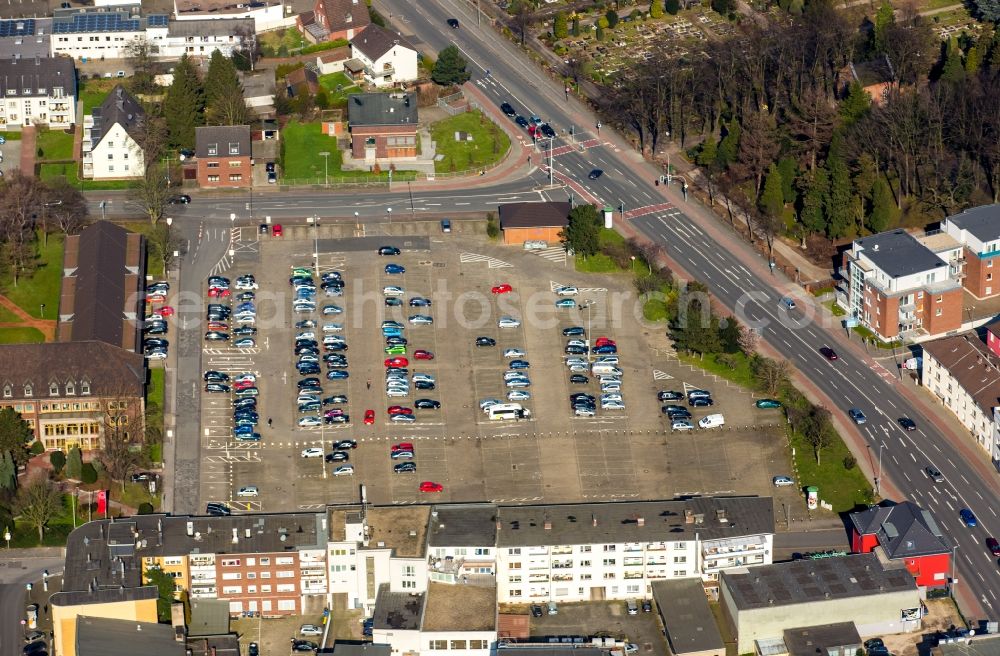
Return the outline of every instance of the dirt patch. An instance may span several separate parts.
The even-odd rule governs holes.
[[[926,599],[927,615],[923,618],[922,631],[909,634],[896,634],[882,637],[891,654],[895,656],[917,656],[921,653],[925,653],[920,648],[924,643],[924,637],[940,630],[944,631],[953,626],[963,627],[964,623],[953,601],[947,599]]]

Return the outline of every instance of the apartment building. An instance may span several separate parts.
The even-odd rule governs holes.
[[[452,505],[436,505],[431,512],[428,530],[428,561],[430,582],[459,583],[479,575],[496,576],[496,528],[497,506],[490,504],[456,504]]]
[[[0,60],[0,126],[9,130],[34,125],[45,125],[57,129],[69,128],[76,120],[76,96],[77,90],[75,66],[72,60],[64,58],[41,56],[26,58],[17,56]]]
[[[931,391],[948,410],[952,412],[968,431],[975,442],[997,462],[1000,458],[995,413],[1000,404],[1000,358],[974,331],[923,343],[923,364],[921,378],[922,385]],[[987,329],[988,336],[998,329],[996,323]]]
[[[223,20],[232,19],[251,19],[253,22],[251,34],[295,25],[296,17],[290,13],[292,9],[281,0],[258,0],[246,3],[234,3],[230,0],[174,0],[174,15],[177,21]]]
[[[962,302],[961,267],[957,259],[958,245],[936,243],[943,240],[931,240],[928,245],[901,229],[855,240],[845,255],[841,276],[847,285],[838,299],[852,317],[882,340],[941,334],[958,329],[962,321]]]
[[[84,116],[84,132],[82,144],[83,174],[85,178],[97,180],[139,178],[145,174],[145,153],[140,145],[146,115],[141,103],[121,85],[117,85],[107,96],[100,106],[94,108],[89,116]]]
[[[994,277],[1000,273],[1000,268],[995,268],[995,263],[1000,262],[1000,204],[994,204],[969,209],[959,214],[951,216],[941,222],[941,231],[952,237],[962,247],[961,262],[964,266],[963,284],[966,290],[977,298],[988,298],[1000,294],[1000,280]]]
[[[498,507],[496,573],[499,603],[550,601],[565,602],[650,597],[652,581],[675,578],[701,577],[710,588],[727,568],[764,565],[772,563],[774,522],[772,498],[737,497],[729,498],[697,498],[684,501],[664,501]]]
[[[416,48],[400,35],[376,24],[371,24],[350,41],[351,57],[359,61],[364,67],[364,82],[376,87],[389,87],[402,83],[416,80],[418,76],[418,54]]]
[[[195,129],[197,168],[197,178],[199,186],[203,188],[229,188],[248,187],[252,185],[251,155],[251,131],[248,125],[240,126],[213,126],[199,127]]]

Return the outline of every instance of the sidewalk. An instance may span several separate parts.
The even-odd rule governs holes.
[[[37,135],[35,126],[26,126],[22,128],[21,139],[20,162],[20,169],[23,174],[30,177],[34,177],[37,145]]]

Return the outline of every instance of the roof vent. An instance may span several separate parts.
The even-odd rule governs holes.
[[[233,527],[232,532],[232,540],[231,540],[233,544],[237,544],[239,540],[238,535],[238,528]]]
[[[598,525],[598,521],[596,515],[597,514],[592,514],[592,523],[593,527],[597,527]]]
[[[879,249],[879,244],[875,244],[872,246],[872,250],[877,252]]]
[[[645,525],[645,520],[643,516],[638,516],[636,519],[637,526],[642,527]]]
[[[550,530],[552,529],[552,525],[551,520],[546,519],[544,522],[543,526],[544,530]]]

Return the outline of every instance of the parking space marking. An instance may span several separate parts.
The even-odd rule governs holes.
[[[577,287],[578,292],[582,294],[593,293],[604,293],[608,291],[607,288],[599,287]],[[562,283],[550,280],[550,289],[554,294],[559,288],[569,286]]]
[[[487,262],[490,269],[501,268],[511,268],[514,266],[509,263],[490,256],[479,254],[464,252],[460,256],[460,263],[466,263]]]
[[[670,380],[674,378],[674,377],[670,375],[663,371],[654,369],[652,372],[654,380]]]

